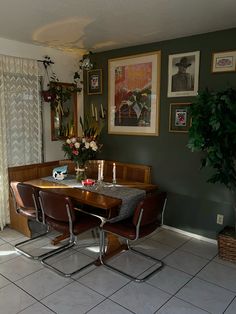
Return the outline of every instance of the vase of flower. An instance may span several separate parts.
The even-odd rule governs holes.
[[[80,162],[76,162],[75,170],[76,172],[76,180],[79,182],[81,182],[87,178],[86,174],[86,170],[85,163]]]
[[[75,168],[76,176],[77,181],[80,182],[85,179],[86,179],[86,169],[85,165],[86,161],[90,160],[95,158],[97,154],[100,149],[101,145],[102,144],[98,145],[96,136],[88,137],[82,136],[84,137],[73,137],[66,139],[62,147],[63,151],[65,152],[65,156],[72,160],[75,164]]]

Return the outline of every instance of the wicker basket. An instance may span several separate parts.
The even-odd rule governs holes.
[[[219,257],[225,260],[233,262],[236,262],[236,234],[234,228],[228,227],[227,227],[219,233],[218,238],[218,253]]]

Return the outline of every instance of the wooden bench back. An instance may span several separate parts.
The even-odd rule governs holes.
[[[111,180],[113,173],[113,163],[117,164],[116,165],[116,178],[118,179],[135,182],[147,183],[147,184],[151,183],[151,166],[139,164],[126,163],[108,160],[104,160],[104,180]],[[86,171],[88,177],[90,178],[97,179],[98,175],[98,165],[101,160],[89,160],[86,165],[87,170]],[[69,160],[60,161],[60,165],[68,164],[68,173],[75,174],[75,166],[73,162]]]

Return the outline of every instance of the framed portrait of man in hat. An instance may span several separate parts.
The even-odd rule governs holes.
[[[199,65],[200,54],[199,50],[194,52],[184,53],[172,55],[169,55],[168,76],[168,97],[174,97],[193,96],[197,95],[198,89]]]

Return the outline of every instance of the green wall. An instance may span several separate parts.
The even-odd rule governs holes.
[[[166,190],[168,194],[167,206],[164,216],[164,224],[211,238],[216,238],[217,233],[224,227],[216,224],[216,213],[224,214],[224,225],[234,225],[234,216],[230,192],[222,186],[206,183],[206,179],[210,170],[200,170],[200,153],[192,153],[186,146],[189,136],[185,133],[170,133],[168,130],[169,108],[170,103],[181,102],[191,102],[195,97],[185,97],[167,98],[168,64],[168,54],[200,51],[200,63],[199,86],[200,91],[206,87],[217,90],[229,86],[236,87],[236,72],[230,73],[211,73],[211,64],[212,52],[236,50],[236,27],[234,29],[165,41],[103,52],[93,55],[93,59],[96,63],[96,68],[103,68],[103,95],[86,95],[85,87],[85,112],[89,112],[91,103],[98,104],[102,103],[107,109],[108,89],[108,59],[153,51],[161,49],[161,76],[160,109],[160,135],[156,137],[146,136],[109,135],[105,126],[102,136],[103,150],[100,157],[106,159],[112,159],[120,161],[152,165],[152,182],[159,185],[161,189]]]

